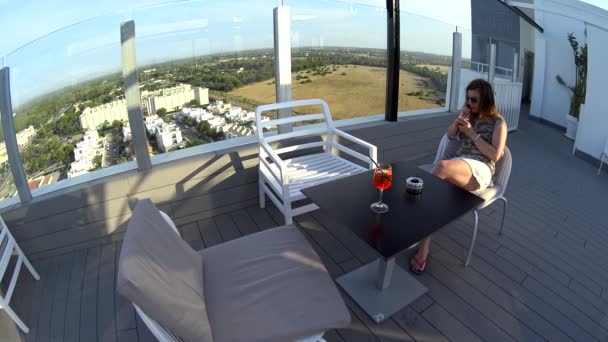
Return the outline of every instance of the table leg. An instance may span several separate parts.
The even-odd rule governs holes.
[[[395,258],[391,258],[383,262],[381,259],[378,265],[378,280],[377,285],[379,290],[384,290],[390,286],[391,281],[394,267],[395,267]]]
[[[359,268],[336,279],[337,282],[349,295],[376,323],[380,323],[389,318],[395,313],[415,300],[428,290],[415,279],[405,270],[400,266],[395,263],[395,258],[385,260],[378,259]]]

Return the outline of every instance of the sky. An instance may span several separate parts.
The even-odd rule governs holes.
[[[77,84],[87,79],[120,70],[120,22],[135,20],[137,58],[138,66],[177,58],[221,52],[241,51],[258,48],[271,48],[273,44],[272,10],[281,2],[292,10],[292,46],[340,46],[378,48],[386,48],[386,13],[384,0],[228,0],[224,1],[210,0],[181,1],[156,5],[160,0],[108,0],[91,2],[79,0],[41,1],[0,0],[0,56],[6,55],[4,63],[11,67],[11,88],[15,107],[33,97],[60,87]],[[464,32],[465,52],[470,41],[465,34],[470,28],[470,0],[401,0],[401,49],[450,55],[452,33],[457,27]]]

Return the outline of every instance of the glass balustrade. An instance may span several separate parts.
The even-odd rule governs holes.
[[[205,1],[187,1],[159,5],[137,9],[133,13],[136,29],[137,60],[141,103],[151,154],[158,154],[200,145],[251,135],[255,133],[255,107],[261,104],[275,102],[274,78],[273,11],[276,1],[221,2]]]
[[[23,46],[2,59],[2,63],[10,67],[12,99],[16,134],[27,180],[34,196],[39,194],[38,189],[55,183],[53,189],[74,183],[65,180],[78,178],[101,169],[128,170],[136,167],[132,128],[127,112],[121,56],[121,23],[133,20],[135,27],[135,48],[141,111],[146,133],[148,154],[155,155],[206,144],[212,147],[214,143],[251,135],[256,132],[254,110],[257,105],[276,102],[273,9],[279,5],[290,7],[291,81],[292,99],[321,98],[328,102],[335,120],[377,115],[381,119],[385,110],[387,63],[387,13],[385,1],[286,0],[282,2],[265,0],[234,2],[216,2],[208,0],[172,2],[132,9],[122,13],[96,17],[48,34]],[[401,14],[401,42],[399,100],[399,112],[446,108],[448,72],[452,56],[452,33],[456,30],[463,32],[463,68],[483,68],[483,52],[472,49],[475,38],[471,32],[449,23],[403,10]],[[16,190],[8,164],[6,150],[0,146],[0,198],[15,196]],[[320,108],[297,109],[294,114],[320,112]]]
[[[403,112],[415,110],[438,108],[445,108],[447,102],[448,74],[452,62],[453,36],[457,26],[433,19],[402,11],[400,15],[401,30],[400,34],[401,44],[400,72],[399,83],[399,111]]]
[[[387,32],[385,1],[299,1],[285,1],[285,5],[291,7],[291,35],[292,99],[320,98],[327,102],[334,120],[346,119],[385,113],[387,52],[386,48]],[[322,109],[313,106],[297,109],[295,113],[319,113]]]
[[[10,67],[11,77],[10,81],[15,129],[20,152],[29,187],[35,193],[37,189],[88,173],[99,169],[108,168],[128,160],[129,156],[124,153],[124,127],[128,126],[128,118],[126,110],[121,69],[120,23],[129,18],[124,15],[111,15],[94,18],[51,33],[21,47],[6,57],[6,65]],[[11,188],[10,184],[4,188]]]

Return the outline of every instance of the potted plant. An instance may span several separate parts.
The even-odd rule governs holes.
[[[571,100],[570,105],[569,113],[567,116],[567,127],[566,138],[575,139],[579,116],[581,109],[581,105],[585,102],[587,74],[587,44],[580,46],[576,38],[573,33],[568,33],[568,40],[573,50],[576,72],[576,77],[574,85],[568,85],[560,75],[556,75],[557,82],[567,89]]]

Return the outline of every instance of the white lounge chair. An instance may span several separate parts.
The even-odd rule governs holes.
[[[508,204],[507,200],[504,196],[510,176],[512,165],[512,157],[509,149],[505,146],[504,152],[502,158],[496,163],[495,172],[493,179],[493,184],[484,190],[479,192],[473,192],[484,199],[484,202],[474,210],[474,230],[468,254],[464,266],[468,266],[472,253],[477,235],[478,221],[478,211],[485,208],[497,200],[504,201],[504,208],[499,233],[502,234]],[[457,144],[449,140],[445,134],[439,144],[434,163],[420,166],[424,170],[431,172],[433,166],[441,160],[449,159],[453,157],[457,147]]]
[[[256,118],[259,143],[259,193],[260,207],[264,208],[266,194],[284,215],[286,224],[291,224],[294,216],[318,209],[314,203],[303,205],[296,208],[292,207],[293,202],[307,198],[301,193],[302,189],[358,173],[375,167],[370,158],[377,159],[377,147],[335,128],[327,103],[319,99],[312,99],[257,106],[256,111]],[[304,115],[296,115],[286,118],[262,121],[262,116],[264,112],[311,105],[318,105],[322,107],[324,113]],[[264,128],[284,124],[289,124],[314,121],[317,125],[311,126],[303,126],[289,133],[278,134],[271,136],[264,136]],[[270,145],[276,143],[289,144],[291,139],[308,137],[320,135],[321,141],[312,142],[274,148]],[[339,139],[349,141],[367,150],[366,155],[347,147]],[[279,156],[283,153],[298,151],[300,156],[284,160]],[[359,165],[343,156],[348,155],[366,166]]]
[[[6,293],[0,292],[0,309],[4,309],[10,317],[24,333],[28,333],[29,329],[25,323],[21,320],[9,304],[12,297],[21,268],[22,264],[25,264],[27,268],[35,279],[39,281],[40,277],[18,245],[8,228],[3,219],[0,216],[0,280],[4,279],[11,257],[13,256],[17,256],[17,260],[14,267]]]
[[[183,240],[171,219],[147,199],[139,201],[135,207],[124,238],[119,261],[116,290],[132,302],[139,316],[159,341],[246,342],[321,341],[325,331],[350,325],[350,315],[333,281],[315,251],[295,226],[286,226],[270,229],[233,240],[196,252]]]

